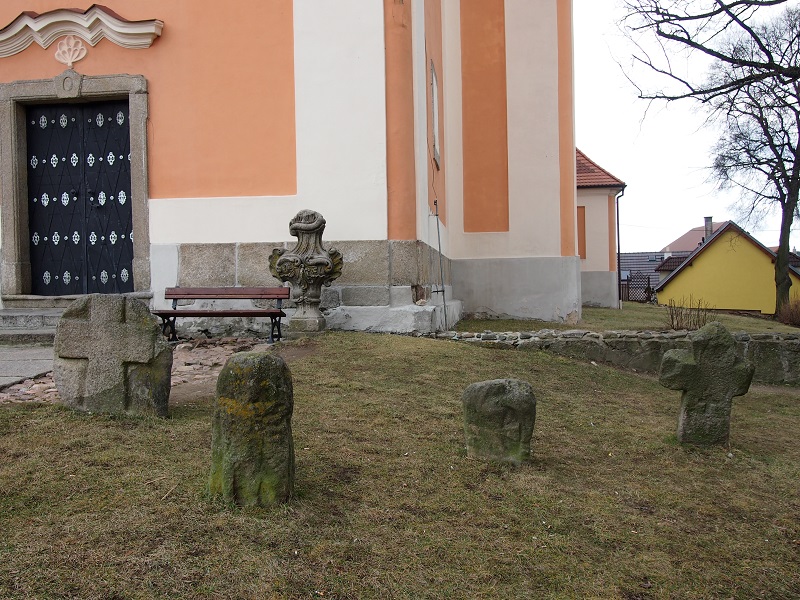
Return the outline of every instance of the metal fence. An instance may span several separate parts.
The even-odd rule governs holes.
[[[622,301],[630,301],[644,303],[649,303],[654,301],[656,297],[654,288],[651,284],[650,278],[646,273],[637,272],[631,274],[629,278],[621,282],[620,294]]]

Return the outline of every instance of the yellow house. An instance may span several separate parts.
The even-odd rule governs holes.
[[[730,221],[721,226],[704,244],[700,246],[675,270],[657,286],[659,304],[667,304],[672,301],[679,306],[686,306],[691,296],[695,304],[701,302],[715,309],[758,311],[764,314],[773,314],[776,300],[774,273],[775,254],[734,223]],[[800,300],[800,272],[790,266],[790,276],[792,283],[790,294],[792,300]]]

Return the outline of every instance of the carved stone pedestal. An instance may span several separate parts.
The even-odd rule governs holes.
[[[330,286],[332,281],[340,276],[343,263],[342,254],[334,248],[325,249],[322,243],[322,236],[326,223],[321,214],[310,210],[301,210],[290,222],[290,234],[299,239],[292,250],[280,249],[273,250],[269,262],[272,275],[284,282],[289,281],[291,288],[291,300],[297,304],[297,310],[289,322],[288,331],[289,337],[315,334],[326,330],[326,321],[319,309],[322,286]]]

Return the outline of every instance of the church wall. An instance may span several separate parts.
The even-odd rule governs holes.
[[[485,0],[481,2],[462,2],[460,6],[461,82],[462,110],[463,228],[464,232],[505,232],[509,230],[509,165],[507,56],[513,56],[513,51],[506,53],[506,23],[503,0]]]
[[[464,313],[493,318],[521,318],[574,323],[579,320],[581,307],[581,284],[579,259],[575,257],[560,259],[545,257],[522,257],[517,258],[462,259],[452,261],[453,285],[453,296],[462,301]]]
[[[293,1],[289,0],[242,0],[223,10],[217,2],[191,0],[138,0],[134,2],[108,0],[103,4],[129,21],[155,19],[165,21],[162,35],[147,49],[125,49],[104,38],[94,48],[86,42],[87,56],[73,66],[77,72],[86,75],[128,74],[145,76],[149,87],[149,185],[151,198],[220,197],[261,194],[280,195],[297,193],[294,111]],[[56,42],[45,49],[34,42],[20,53],[1,59],[0,78],[5,82],[55,77],[67,67],[55,60]],[[42,13],[61,8],[87,9],[94,3],[88,0],[67,3],[62,0],[4,0],[0,5],[0,27],[9,24],[23,11]],[[197,10],[198,3],[207,8]]]
[[[445,59],[447,82],[445,93],[445,137],[448,149],[449,255],[452,259],[453,295],[463,301],[465,313],[481,313],[569,321],[579,318],[581,307],[580,263],[576,256],[575,170],[572,98],[571,30],[569,22],[564,26],[565,17],[571,16],[571,1],[553,0],[534,3],[523,0],[504,1],[508,151],[508,231],[468,232],[464,207],[467,182],[462,149],[469,142],[461,125],[465,118],[462,74],[461,3],[457,0],[444,0]]]
[[[451,258],[463,258],[536,256],[543,257],[561,257],[561,168],[558,148],[561,142],[559,120],[552,117],[559,112],[558,86],[559,80],[557,19],[556,0],[534,3],[517,0],[505,0],[509,148],[508,153],[509,227],[507,232],[470,233],[465,231],[463,154],[459,150],[466,142],[461,125],[464,118],[461,75],[460,3],[456,0],[444,0],[446,84],[445,92],[446,112],[445,136],[449,151],[447,186],[449,200]]]
[[[386,52],[387,192],[388,239],[416,240],[416,186],[414,100],[412,9],[410,3],[384,0],[384,20]]]
[[[263,194],[224,197],[156,199],[151,203],[151,238],[154,243],[209,243],[264,242],[288,239],[288,222],[300,209],[309,208],[321,212],[328,222],[325,236],[329,239],[353,239],[378,240],[387,238],[386,109],[385,101],[384,16],[382,3],[365,3],[355,0],[333,3],[321,3],[314,0],[294,0],[294,42],[297,149],[297,193],[292,195]]]
[[[475,307],[491,304],[496,312],[568,320],[580,311],[579,261],[575,257],[574,137],[572,128],[570,0],[491,0],[503,28],[496,45],[505,53],[504,77],[491,79],[484,88],[505,124],[505,183],[492,206],[492,186],[485,187],[480,205],[468,199],[473,187],[463,161],[483,142],[465,134],[464,119],[475,120],[472,101],[463,88],[462,0],[391,1],[243,0],[230,6],[203,0],[142,0],[136,3],[108,0],[107,5],[127,19],[163,19],[163,33],[148,50],[128,50],[102,40],[75,69],[86,74],[123,72],[142,75],[147,81],[147,210],[154,305],[163,305],[163,287],[174,285],[270,285],[265,262],[272,248],[293,246],[287,223],[301,209],[314,209],[327,218],[326,243],[339,247],[354,267],[327,295],[331,309],[440,303],[439,286]],[[35,46],[3,62],[3,78],[52,78],[63,70],[48,51]],[[13,0],[0,6],[0,20],[11,21],[22,9],[42,12],[62,6],[57,0]],[[431,60],[438,84],[438,127],[433,124]],[[413,79],[395,98],[391,80],[406,81]],[[496,227],[494,209],[507,209],[503,227]],[[350,312],[343,329],[359,321]],[[400,97],[400,117],[391,107]],[[396,149],[403,154],[398,164],[392,160]],[[438,220],[431,199],[438,198]],[[399,179],[390,177],[399,163]]]

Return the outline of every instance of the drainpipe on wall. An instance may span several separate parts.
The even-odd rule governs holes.
[[[626,186],[624,184],[622,188],[615,198],[616,220],[617,255],[618,294],[618,308],[621,309],[622,305],[621,293],[622,289],[620,255],[621,254],[620,247],[620,234],[619,211],[619,199],[624,196]]]

